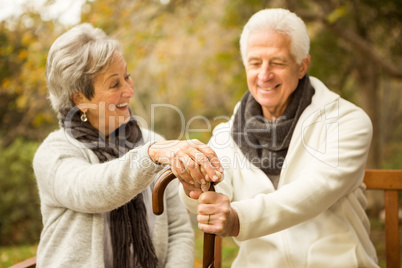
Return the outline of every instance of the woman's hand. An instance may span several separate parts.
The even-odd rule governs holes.
[[[210,191],[201,194],[199,198],[198,197],[199,203],[197,209],[197,216],[198,226],[201,231],[208,233],[212,233],[222,237],[233,236],[238,236],[240,226],[238,216],[236,211],[231,207],[229,198],[226,195]]]
[[[175,140],[171,141],[160,141],[151,145],[148,152],[151,159],[155,162],[163,164],[169,164],[173,173],[182,183],[187,194],[191,197],[190,192],[194,191],[193,196],[199,196],[201,191],[207,191],[210,183],[217,183],[221,181],[223,169],[221,164],[215,152],[208,146],[197,140],[190,140],[180,141]]]

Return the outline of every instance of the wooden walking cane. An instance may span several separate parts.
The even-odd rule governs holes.
[[[163,198],[164,192],[167,186],[172,180],[176,178],[170,169],[162,173],[160,177],[157,180],[154,186],[153,191],[152,197],[153,209],[154,214],[159,215],[163,213],[164,209]],[[203,268],[213,268],[214,266],[215,237],[215,234],[204,233],[203,252]],[[215,191],[213,186],[211,183],[210,191]]]

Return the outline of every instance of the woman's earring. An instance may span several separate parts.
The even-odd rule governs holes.
[[[80,118],[82,122],[87,122],[88,119],[85,112],[84,111]]]

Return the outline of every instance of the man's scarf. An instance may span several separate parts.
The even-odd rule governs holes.
[[[146,213],[146,208],[144,203],[142,194],[138,194],[131,201],[120,207],[110,212],[110,230],[113,254],[113,264],[114,268],[122,268],[137,267],[150,268],[157,267],[158,262],[154,247],[150,236]],[[142,133],[135,119],[131,116],[130,121],[122,125],[106,138],[95,128],[88,122],[81,122],[77,106],[61,120],[61,124],[72,137],[81,142],[95,153],[101,163],[121,157],[130,150],[142,144],[143,144]]]
[[[262,170],[272,181],[276,188],[279,177],[297,121],[304,110],[310,104],[315,91],[310,82],[308,74],[306,74],[299,82],[297,87],[290,97],[290,101],[283,114],[279,119],[270,121],[266,119],[263,115],[261,106],[248,91],[244,95],[241,100],[240,105],[234,117],[234,121],[232,131],[232,137],[248,161]]]

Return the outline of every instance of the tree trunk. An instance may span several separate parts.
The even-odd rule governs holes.
[[[379,168],[381,163],[380,154],[381,156],[380,131],[381,131],[380,124],[380,114],[381,110],[380,103],[379,76],[379,70],[375,64],[367,60],[364,55],[359,55],[357,58],[357,67],[356,80],[361,102],[361,106],[371,118],[373,126],[373,137],[368,158],[367,165],[368,168]]]
[[[373,128],[373,137],[368,158],[366,168],[379,168],[381,161],[381,137],[380,133],[381,129],[380,124],[380,113],[381,111],[380,102],[379,77],[379,70],[375,64],[371,61],[368,61],[362,53],[356,56],[357,61],[356,64],[357,68],[356,77],[357,89],[361,102],[359,104],[366,112],[372,120]],[[369,213],[373,215],[378,215],[383,208],[384,202],[383,194],[379,191],[367,191],[366,193],[368,202],[367,207]]]

